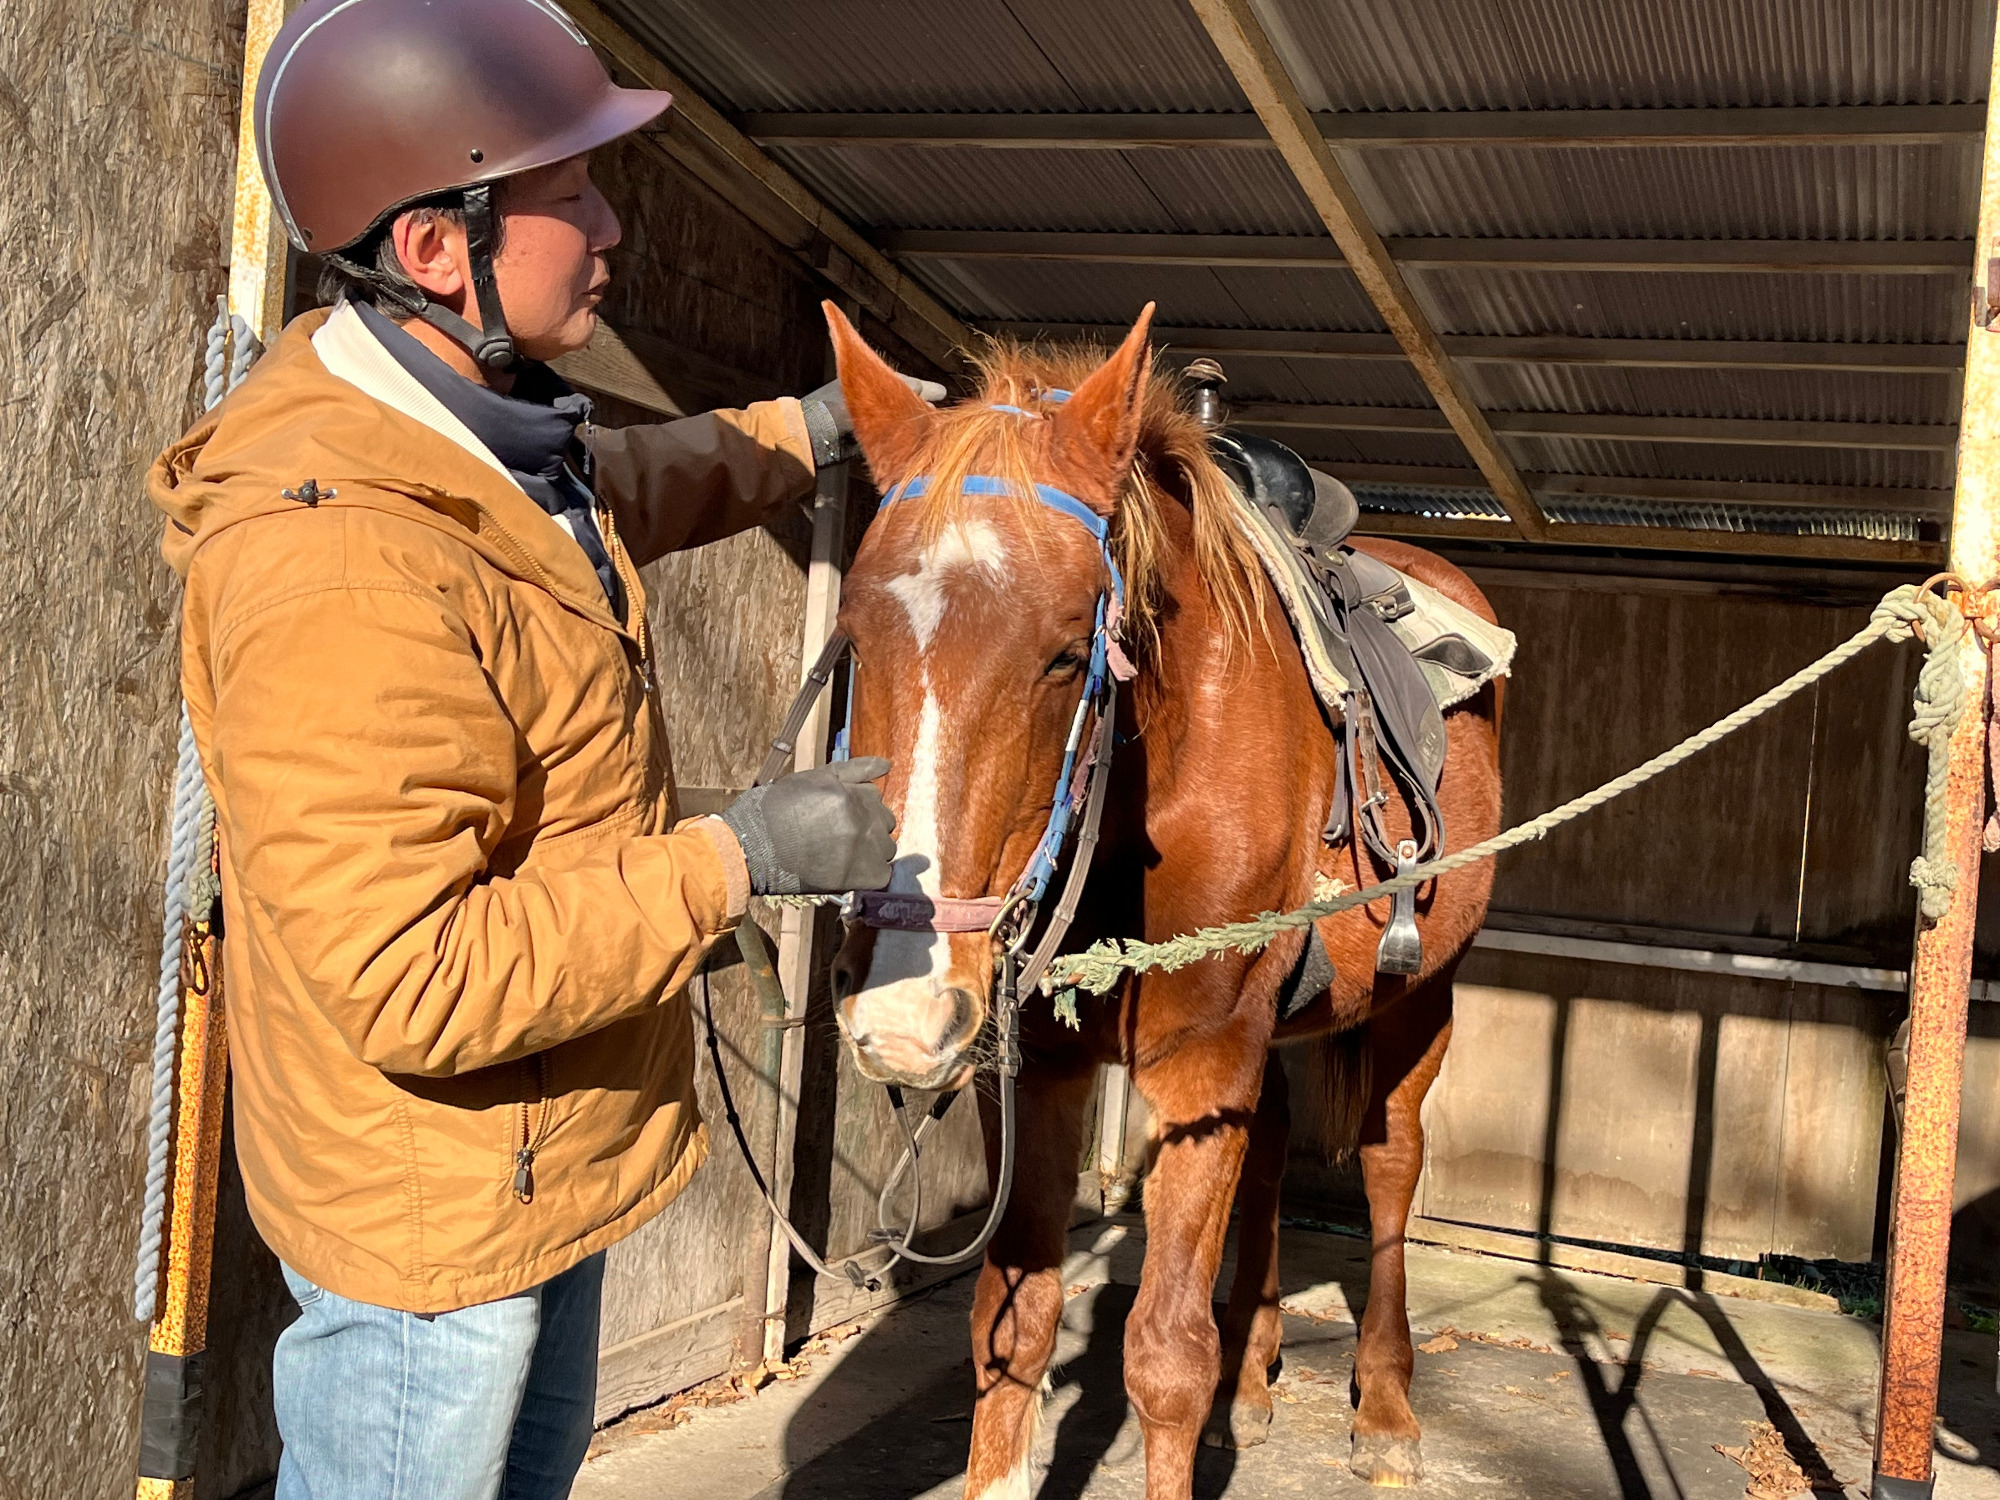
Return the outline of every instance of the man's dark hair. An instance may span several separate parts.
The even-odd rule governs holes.
[[[320,302],[328,307],[343,299],[368,303],[399,322],[413,316],[413,307],[422,303],[425,295],[408,274],[396,254],[392,228],[405,213],[421,216],[423,220],[439,220],[464,228],[464,194],[456,188],[395,209],[355,245],[323,257],[317,288]],[[505,241],[505,216],[497,211],[493,216],[493,253],[498,254]]]

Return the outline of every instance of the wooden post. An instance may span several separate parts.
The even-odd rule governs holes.
[[[176,1078],[172,1168],[161,1288],[148,1346],[138,1500],[188,1500],[193,1495],[193,1461],[202,1413],[202,1383],[227,1071],[227,1029],[223,1000],[220,938],[212,922],[191,923],[183,946],[182,1019]],[[267,345],[279,330],[286,300],[289,248],[262,180],[254,139],[254,98],[258,74],[292,0],[248,0],[228,298],[230,312],[243,318],[259,341]]]
[[[1877,1500],[1913,1500],[1933,1493],[1932,1459],[1970,975],[1985,807],[1987,651],[1970,630],[1959,648],[1969,704],[1950,742],[1947,835],[1958,882],[1949,913],[1933,926],[1920,922],[1911,980],[1908,1080],[1892,1213],[1873,1493]],[[1971,587],[1986,588],[2000,572],[2000,325],[1985,327],[1988,295],[2000,295],[1989,256],[2000,255],[2000,68],[1996,68],[1988,108],[1977,244],[1980,248],[1969,331],[1950,550],[1951,568]]]
[[[804,1025],[814,968],[817,912],[787,906],[781,921],[778,972],[788,1002],[778,1086],[778,1115],[771,1187],[774,1197],[790,1213],[800,1090],[802,1086],[805,1045]],[[833,634],[840,603],[850,465],[843,463],[820,471],[815,498],[800,669],[802,681]],[[764,1297],[764,1359],[767,1366],[782,1362],[789,1300],[791,1244],[782,1233],[771,1234]],[[807,770],[822,764],[826,758],[832,693],[821,696],[796,741],[795,770]],[[859,305],[850,301],[844,310],[851,319],[859,316]],[[829,379],[835,373],[830,351],[826,360]]]

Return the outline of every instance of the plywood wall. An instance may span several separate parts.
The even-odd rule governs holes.
[[[194,416],[200,340],[223,280],[219,265],[233,148],[241,8],[215,0],[11,0],[0,8],[0,458],[7,480],[0,531],[0,818],[7,854],[0,864],[0,1229],[0,1409],[6,1494],[28,1498],[130,1494],[144,1330],[131,1319],[163,856],[162,834],[177,710],[176,585],[156,552],[158,528],[141,485],[150,458]]]

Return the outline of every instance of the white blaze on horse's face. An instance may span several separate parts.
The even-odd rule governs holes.
[[[838,1012],[864,1071],[880,1079],[930,1089],[955,1083],[964,1069],[960,1059],[982,1023],[990,948],[985,935],[886,930],[875,934],[865,972]],[[1005,589],[1008,577],[1006,549],[994,524],[973,517],[950,524],[922,548],[915,568],[889,580],[885,590],[900,604],[919,664],[922,700],[909,741],[890,750],[893,765],[907,768],[890,891],[902,894],[945,895],[941,807],[965,761],[953,724],[948,724],[932,669],[932,648],[955,594],[968,587],[977,590]]]

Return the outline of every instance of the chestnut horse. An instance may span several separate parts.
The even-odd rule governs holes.
[[[1112,935],[1154,939],[1306,903],[1323,877],[1358,889],[1390,874],[1353,846],[1322,843],[1336,784],[1336,745],[1273,593],[1229,507],[1235,503],[1173,381],[1150,373],[1148,308],[1115,354],[999,347],[984,358],[976,398],[941,411],[923,403],[828,304],[842,388],[875,480],[883,489],[925,475],[923,498],[885,506],[871,524],[845,583],[840,622],[856,649],[852,752],[891,759],[884,797],[900,819],[893,891],[976,898],[1008,891],[1043,836],[1106,582],[1106,557],[1084,525],[1032,498],[1038,483],[1065,492],[1111,522],[1110,553],[1125,577],[1124,643],[1138,674],[1122,701],[1103,830],[1070,947]],[[1153,1159],[1145,1184],[1146,1261],[1125,1334],[1126,1387],[1143,1429],[1150,1500],[1189,1497],[1198,1442],[1240,1446],[1262,1441],[1273,1410],[1267,1377],[1279,1354],[1278,1205],[1289,1113],[1274,1045],[1327,1036],[1340,1116],[1360,1157],[1373,1226],[1370,1289],[1359,1333],[1351,1465],[1373,1483],[1400,1486],[1421,1476],[1420,1429],[1407,1398],[1413,1357],[1405,1305],[1403,1235],[1423,1152],[1419,1111],[1450,1037],[1452,974],[1483,919],[1492,876],[1484,863],[1443,877],[1421,893],[1422,973],[1377,976],[1373,957],[1390,902],[1325,918],[1319,929],[1338,973],[1329,990],[1278,1026],[1274,996],[1301,956],[1304,935],[1134,978],[1111,997],[1082,997],[1074,1029],[1040,996],[1024,996],[1017,1169],[1008,1210],[985,1255],[972,1320],[977,1396],[965,1493],[969,1500],[1026,1500],[1040,1397],[1064,1302],[1062,1265],[1085,1120],[1100,1063],[1123,1062],[1150,1111]],[[839,1022],[864,1075],[913,1088],[960,1088],[981,1059],[994,959],[986,934],[852,930],[835,967]],[[1447,715],[1449,754],[1439,795],[1452,850],[1498,831],[1498,683]],[[1361,546],[1491,619],[1490,607],[1463,573],[1421,549],[1372,539]],[[1233,1200],[1240,1205],[1238,1269],[1219,1331],[1211,1302]],[[991,1101],[981,1098],[991,1172],[996,1134]],[[1391,798],[1394,837],[1409,837],[1407,810]]]

